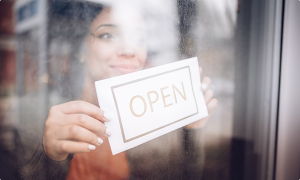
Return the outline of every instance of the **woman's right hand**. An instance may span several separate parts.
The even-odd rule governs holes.
[[[66,159],[69,153],[78,153],[89,152],[95,149],[97,145],[103,144],[103,140],[98,136],[110,136],[111,134],[106,127],[103,122],[107,122],[110,120],[108,119],[104,117],[104,111],[98,107],[94,105],[84,101],[73,101],[70,102],[54,106],[50,109],[49,114],[47,120],[45,124],[45,129],[43,139],[43,144],[45,152],[49,158],[54,160],[59,161]]]

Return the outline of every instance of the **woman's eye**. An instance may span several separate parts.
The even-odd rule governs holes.
[[[113,35],[108,33],[103,34],[98,36],[99,39],[110,40],[117,40],[116,36]]]

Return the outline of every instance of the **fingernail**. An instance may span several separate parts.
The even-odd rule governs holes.
[[[107,127],[106,129],[106,134],[108,137],[112,135],[112,133]]]
[[[207,86],[207,84],[206,83],[202,83],[201,87],[202,87],[203,90],[206,90]]]
[[[103,140],[102,139],[98,137],[98,143],[100,146],[103,142]]]
[[[97,148],[93,145],[88,145],[88,149],[91,150],[95,150]]]
[[[109,121],[113,120],[112,119],[110,115],[106,112],[105,111],[103,115],[105,118],[106,119]]]

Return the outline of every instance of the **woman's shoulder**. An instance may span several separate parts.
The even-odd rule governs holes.
[[[26,154],[31,152],[40,144],[40,140],[42,139],[45,125],[50,108],[54,105],[60,104],[68,101],[69,99],[62,97],[56,93],[48,93],[46,97],[36,92],[32,92],[18,98],[16,105],[17,107],[14,108],[15,117],[14,121],[15,121],[13,128],[17,134],[19,141],[20,146],[21,146]]]

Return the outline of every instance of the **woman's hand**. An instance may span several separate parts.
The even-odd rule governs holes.
[[[92,104],[82,101],[73,101],[55,106],[50,109],[48,117],[46,122],[44,134],[43,139],[43,144],[45,152],[49,158],[54,160],[59,161],[66,159],[69,153],[78,153],[89,152],[95,149],[97,145],[103,144],[103,140],[98,136],[110,136],[110,133],[106,127],[103,122],[110,121],[104,117],[104,111]]]
[[[186,126],[185,127],[185,128],[190,129],[195,129],[203,127],[207,122],[211,115],[214,109],[217,107],[218,101],[213,97],[214,93],[211,89],[208,89],[209,84],[211,83],[211,79],[208,77],[203,77],[201,83],[201,88],[204,93],[204,97],[206,104],[208,112],[208,116],[204,118],[190,124]],[[202,73],[202,69],[200,66],[200,76]]]

